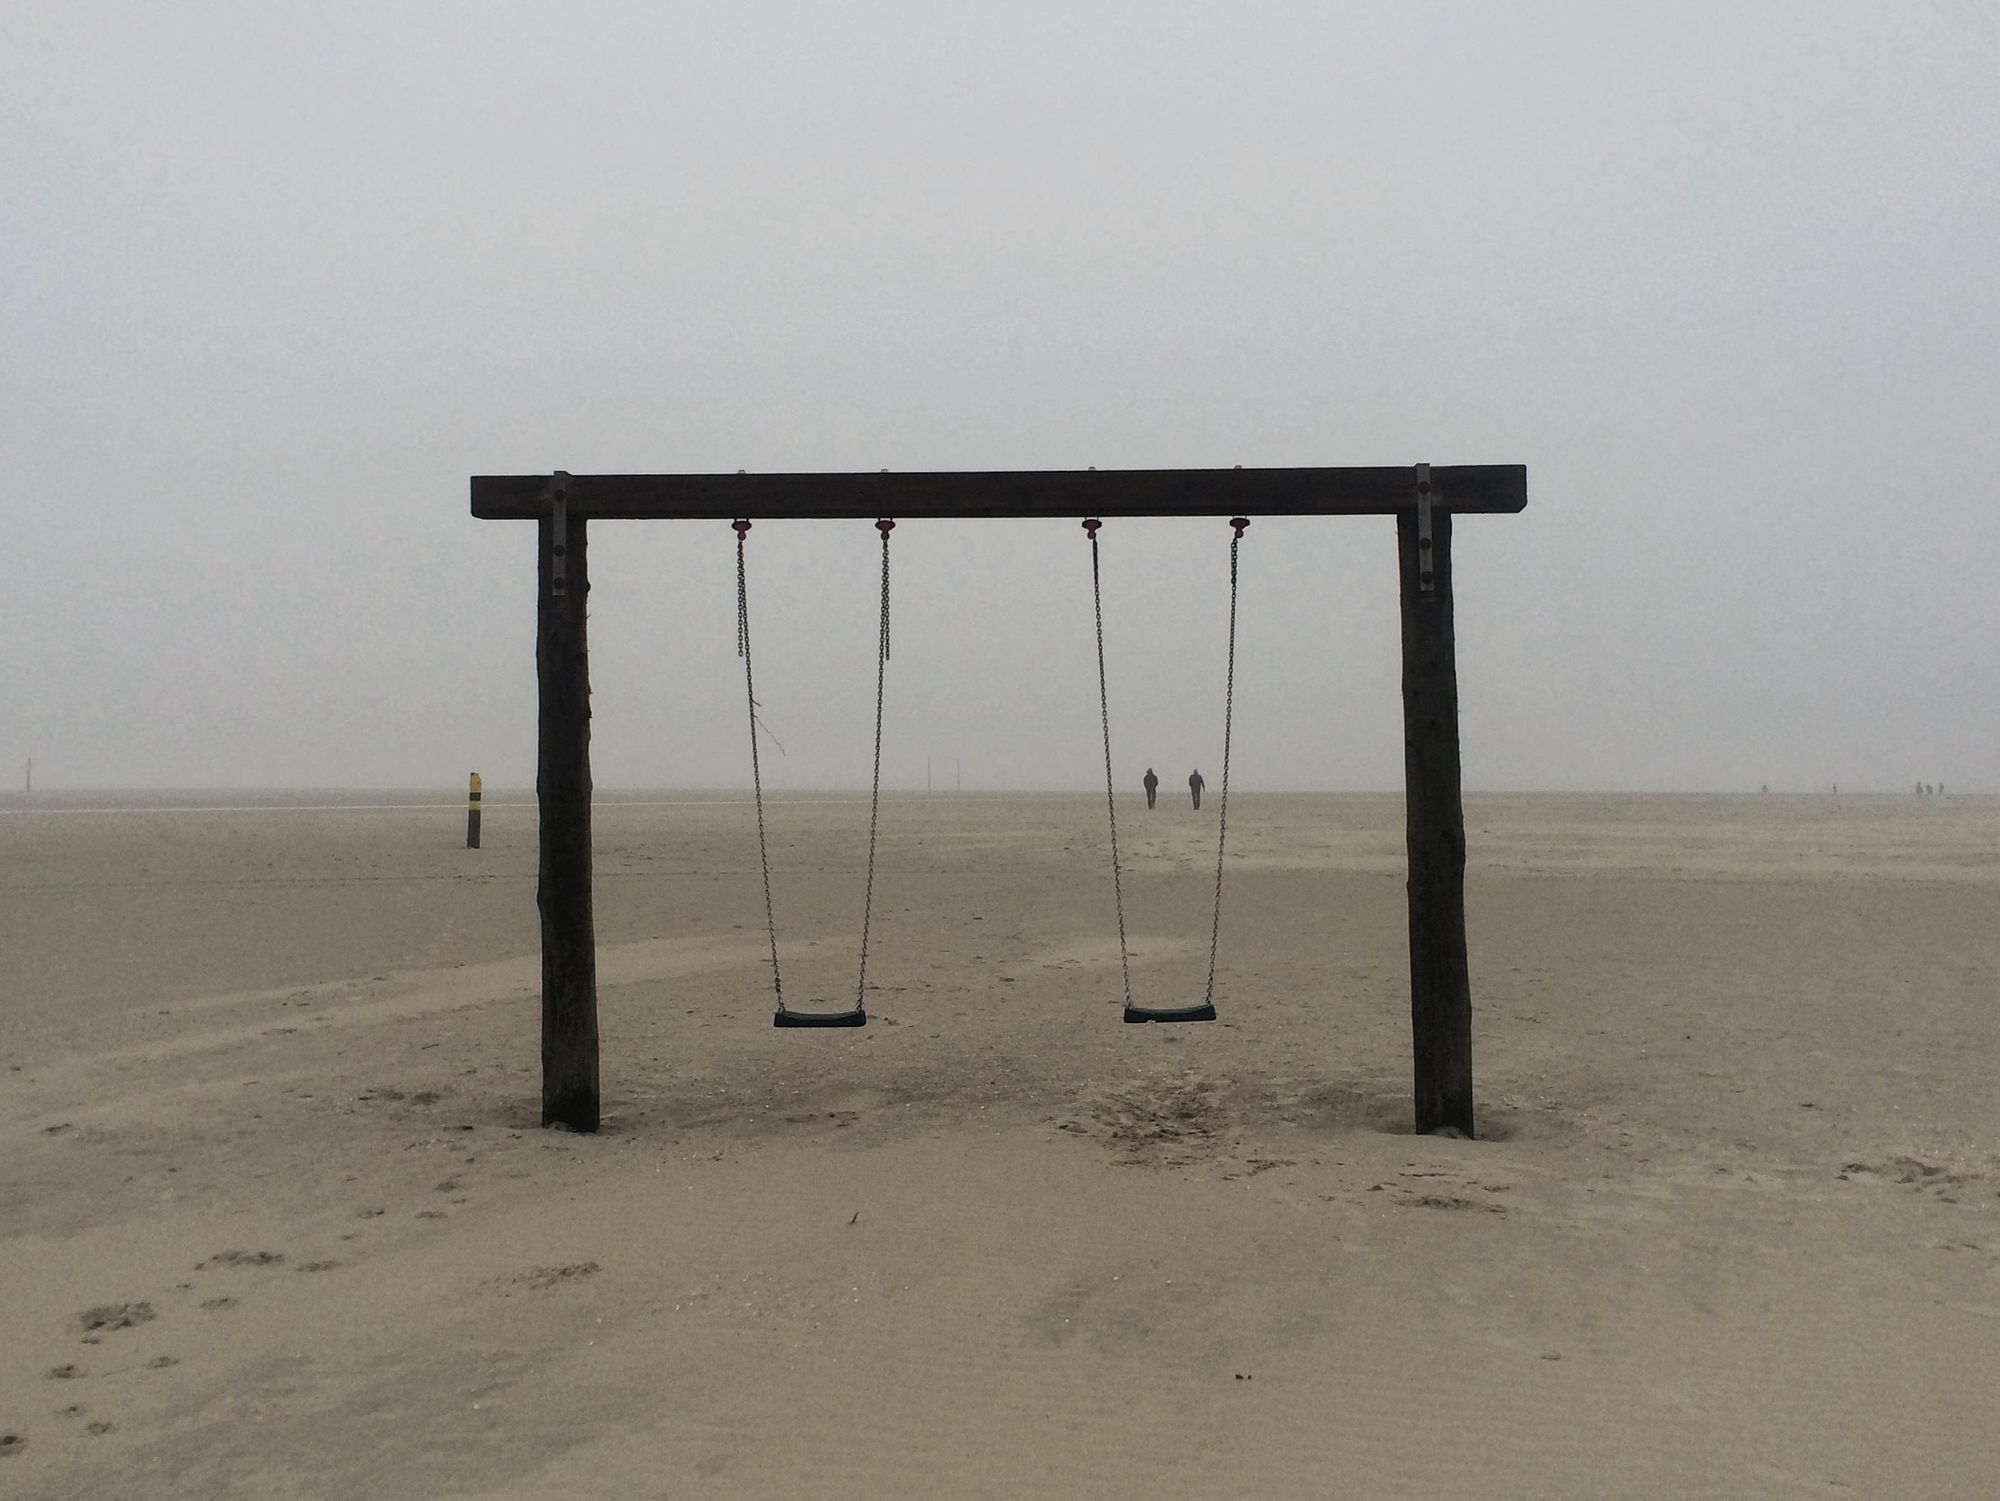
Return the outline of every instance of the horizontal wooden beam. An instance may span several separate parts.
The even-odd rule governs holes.
[[[634,475],[575,475],[563,477],[567,515],[581,519],[848,519],[997,518],[1393,514],[1415,505],[1416,466],[1342,468]],[[1459,514],[1520,512],[1526,505],[1525,465],[1433,466],[1433,503]],[[536,519],[551,515],[558,481],[551,475],[472,477],[471,514],[484,519]]]

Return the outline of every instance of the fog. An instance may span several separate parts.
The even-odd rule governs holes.
[[[1466,785],[1494,790],[2000,789],[1996,480],[2000,473],[2000,26],[1990,5],[691,5],[100,5],[19,2],[0,12],[0,425],[9,585],[0,594],[0,785],[34,757],[37,789],[220,787],[524,786],[534,777],[534,528],[469,518],[472,474],[1526,463],[1528,511],[1458,521],[1454,548]],[[1088,548],[1073,521],[909,522],[897,529],[885,784],[1086,790],[1101,777]],[[1394,522],[1258,518],[1244,540],[1234,779],[1244,789],[1401,787]],[[590,528],[595,763],[599,787],[742,787],[750,774],[728,525],[604,522]],[[763,522],[751,534],[750,581],[771,787],[864,785],[871,743],[878,544],[869,523]],[[1111,712],[1121,780],[1219,771],[1229,532],[1223,521],[1112,521],[1103,532]]]

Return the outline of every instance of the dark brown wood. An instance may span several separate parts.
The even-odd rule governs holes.
[[[538,615],[540,871],[538,894],[543,933],[543,1122],[595,1131],[600,1111],[591,862],[585,527],[589,518],[654,519],[808,518],[982,518],[1396,514],[1401,578],[1416,1128],[1421,1132],[1450,1127],[1472,1136],[1471,1011],[1464,908],[1464,846],[1450,549],[1452,514],[1519,512],[1527,503],[1524,466],[1486,465],[1431,468],[1431,547],[1420,550],[1416,494],[1421,469],[1404,467],[964,473],[474,477],[470,483],[475,518],[538,520]],[[566,532],[565,588],[557,591],[550,554],[559,515]],[[1418,561],[1432,559],[1428,585]]]
[[[1418,518],[1412,511],[1398,516],[1404,699],[1409,920],[1416,1129],[1420,1134],[1449,1126],[1473,1136],[1471,1005],[1464,900],[1465,846],[1452,594],[1451,514],[1434,508],[1431,527],[1433,586],[1426,592],[1421,579]]]
[[[567,512],[572,519],[975,518],[1391,514],[1410,507],[1413,491],[1412,466],[1389,467],[894,473],[622,475],[567,476]],[[1431,470],[1437,503],[1462,514],[1519,512],[1526,504],[1525,466],[1517,465],[1438,466]],[[484,519],[538,519],[551,514],[553,476],[474,476],[471,481],[471,514]]]
[[[537,528],[539,732],[537,786],[540,843],[538,893],[542,942],[542,1123],[593,1133],[600,1124],[599,1056],[592,893],[590,718],[586,612],[587,589],[586,522],[571,514],[566,525],[566,592],[553,593],[552,519],[544,517]]]

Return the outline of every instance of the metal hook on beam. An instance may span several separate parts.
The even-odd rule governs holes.
[[[551,597],[565,598],[567,594],[566,563],[567,542],[566,529],[567,498],[570,476],[566,471],[555,471],[551,484],[552,514],[551,543]]]
[[[1415,465],[1416,477],[1417,561],[1419,592],[1426,594],[1435,593],[1436,585],[1433,528],[1433,511],[1434,505],[1431,467],[1427,462]]]

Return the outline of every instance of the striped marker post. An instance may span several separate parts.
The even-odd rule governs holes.
[[[470,773],[467,812],[466,849],[480,849],[480,837],[482,782],[480,773]]]

